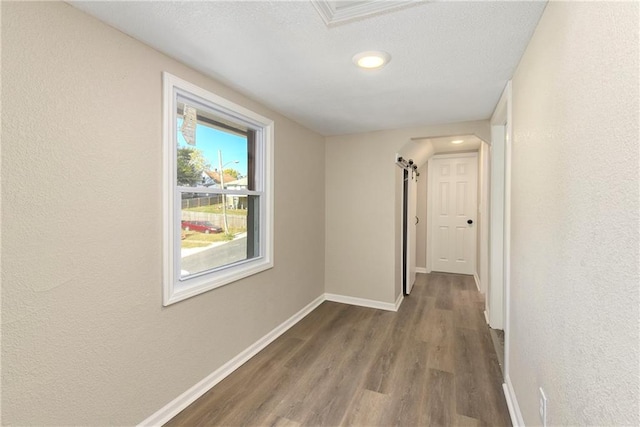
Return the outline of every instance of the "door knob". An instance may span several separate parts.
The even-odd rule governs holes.
[[[467,219],[467,224],[471,224],[469,225],[473,224],[473,220],[469,219],[468,221]]]

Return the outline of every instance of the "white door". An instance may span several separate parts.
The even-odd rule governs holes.
[[[429,167],[431,180],[430,189],[431,224],[431,270],[436,271],[463,274],[475,274],[477,229],[476,225],[477,209],[477,153],[465,153],[467,154],[435,156],[429,161]]]
[[[416,279],[416,251],[417,215],[417,177],[415,171],[409,171],[407,179],[407,189],[406,193],[407,199],[406,204],[407,208],[406,210],[407,240],[406,257],[405,268],[406,280],[405,293],[409,295]]]

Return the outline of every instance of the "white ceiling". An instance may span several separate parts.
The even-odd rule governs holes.
[[[399,154],[406,159],[413,160],[418,167],[422,167],[427,161],[431,155],[438,154],[461,152],[478,151],[483,141],[475,135],[470,134],[468,135],[461,135],[425,138],[413,138],[409,141],[400,149]],[[452,144],[456,140],[461,140],[462,143]]]
[[[310,1],[228,1],[170,2],[88,1],[72,2],[73,6],[86,12],[141,41],[259,101],[323,135],[333,135],[483,119],[490,116],[507,81],[512,75],[545,6],[546,2],[446,2],[424,2],[352,21],[327,26]],[[391,63],[379,70],[360,70],[350,61],[354,54],[366,50],[384,50],[392,55]]]
[[[460,135],[456,136],[429,138],[434,150],[435,154],[464,151],[477,151],[482,143],[481,139],[474,135]],[[452,141],[456,141],[462,140],[462,143],[453,144]]]

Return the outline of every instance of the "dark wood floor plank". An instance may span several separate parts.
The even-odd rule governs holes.
[[[314,330],[309,323],[316,322],[316,317],[312,317],[301,326],[292,331],[287,331],[287,336],[291,336],[298,337],[302,336],[306,338],[305,343],[298,351],[294,352],[287,363],[287,367],[292,368],[299,366],[308,366],[318,356],[325,344],[326,340],[331,338],[339,330],[349,323],[349,318],[355,315],[355,310],[350,310],[346,304],[341,304],[328,302],[324,302],[319,308],[330,310],[325,319],[317,322]]]
[[[433,309],[429,314],[425,320],[427,327],[426,334],[423,333],[419,338],[428,343],[428,358],[427,367],[434,369],[454,373],[455,360],[454,355],[453,313],[448,310],[443,310]]]
[[[453,312],[454,314],[454,326],[462,328],[478,330],[482,330],[487,328],[486,322],[484,316],[483,311],[473,299],[470,295],[471,291],[457,291],[453,294],[455,295]]]
[[[241,425],[246,426],[250,426],[261,427],[265,426],[272,427],[297,427],[301,426],[301,424],[273,414],[268,414],[268,416],[261,420],[257,422],[248,422]]]
[[[484,366],[478,359],[478,354],[480,350],[480,345],[476,332],[470,329],[455,328],[455,363],[456,401],[457,413],[474,418],[480,418],[484,401],[481,389],[482,383],[477,371]]]
[[[436,299],[439,287],[438,284],[444,278],[441,278],[442,274],[438,273],[430,273],[432,274],[417,275],[417,277],[423,276],[425,278],[424,282],[416,282],[416,286],[418,286],[421,290],[420,294],[428,297],[432,297]]]
[[[428,390],[428,396],[426,408],[427,422],[423,425],[436,426],[448,426],[455,425],[456,421],[456,414],[454,374],[435,369],[429,369],[429,375],[427,388]]]
[[[509,425],[510,421],[504,412],[507,408],[502,395],[496,391],[500,384],[499,367],[491,355],[495,356],[495,352],[489,352],[491,346],[490,337],[484,337],[482,332],[470,329],[456,328],[456,367],[455,381],[456,385],[456,407],[459,414],[478,419],[492,425]]]
[[[344,310],[345,310],[349,307],[343,304],[327,301],[325,301],[300,321],[293,326],[286,332],[288,336],[296,337],[303,339],[307,339],[311,336],[317,334],[324,326],[330,322]]]
[[[477,291],[472,277],[440,273],[418,275],[411,295],[406,297],[397,313],[330,302],[325,302],[267,347],[169,422],[168,426],[353,426],[414,426],[431,425],[492,426],[511,425],[502,391],[500,369],[483,313],[482,297]]]
[[[406,343],[398,359],[398,363],[390,393],[392,399],[385,417],[383,419],[383,425],[402,426],[414,426],[425,425],[427,415],[424,410],[427,396],[428,375],[427,360],[427,346],[424,342],[412,340],[411,342]]]
[[[360,389],[357,396],[353,399],[351,407],[347,411],[341,424],[343,426],[361,426],[365,427],[370,426],[378,426],[382,425],[383,416],[387,413],[389,404],[391,400],[390,396],[365,389]]]
[[[437,291],[435,307],[439,309],[450,310],[453,308],[453,291],[450,278],[446,275],[439,275],[435,284],[437,287]]]
[[[455,423],[453,425],[460,427],[481,427],[486,425],[486,424],[479,420],[474,418],[467,417],[463,415],[457,414],[455,419]]]
[[[207,425],[223,425],[227,426],[244,425],[265,425],[264,418],[271,414],[271,409],[276,405],[271,399],[277,395],[278,390],[286,389],[295,383],[296,378],[291,375],[286,368],[280,366],[271,368],[267,374],[262,376],[260,381],[251,381],[251,387],[245,387],[243,395],[235,397],[231,405],[226,406],[227,410],[209,413]],[[216,406],[216,402],[212,402],[212,406]]]
[[[451,274],[446,276],[449,281],[451,288],[454,292],[457,291],[464,291],[469,290],[469,284],[467,278],[471,276],[455,275]]]
[[[411,335],[413,324],[415,326],[420,307],[419,299],[412,296],[405,299],[398,312],[394,314],[389,312],[387,328],[384,323],[378,323],[382,334],[380,348],[371,367],[366,374],[364,387],[372,391],[388,394],[395,379],[394,376],[398,369],[398,358],[402,353],[405,343],[412,339]]]
[[[342,324],[334,329],[334,333],[323,340],[324,347],[310,366],[294,366],[300,375],[297,384],[283,400],[276,410],[276,414],[307,425],[337,425],[342,419],[343,413],[350,404],[357,388],[361,386],[363,379],[361,372],[367,369],[380,344],[377,340],[378,335],[370,323],[379,317],[377,310],[360,307],[353,307],[344,315]]]
[[[434,332],[432,329],[433,328],[432,321],[434,315],[435,305],[436,298],[424,295],[422,292],[418,303],[425,309],[421,310],[420,317],[415,320],[416,322],[414,329],[414,337],[419,340],[427,342],[426,341],[430,334]]]
[[[253,401],[256,395],[260,396],[261,387],[247,387],[247,383],[260,385],[269,384],[271,388],[285,385],[286,376],[283,368],[284,362],[289,358],[289,353],[301,345],[303,341],[296,338],[283,336],[247,362],[240,368],[244,375],[230,375],[173,419],[167,425],[171,426],[188,425],[195,425],[194,419],[199,417],[206,421],[203,425],[217,425],[229,414],[234,414],[242,411],[243,404]]]
[[[322,383],[314,401],[307,405],[308,410],[302,420],[303,425],[338,425],[342,420],[347,409],[351,404],[358,390],[362,389],[363,377],[361,372],[366,369],[372,364],[373,358],[381,344],[375,339],[377,335],[370,325],[374,318],[375,310],[363,309],[368,311],[368,319],[359,324],[354,322],[353,328],[341,344],[342,356],[338,363],[330,367],[330,373]],[[364,324],[366,325],[362,331],[358,328]]]

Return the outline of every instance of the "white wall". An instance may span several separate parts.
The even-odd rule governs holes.
[[[131,425],[141,421],[212,372],[324,292],[324,138],[63,3],[2,2],[2,258],[2,423],[20,425]],[[275,120],[275,268],[168,307],[162,307],[161,177],[162,173],[161,72],[165,70]]]
[[[548,397],[548,425],[639,425],[639,242],[639,59],[638,28],[639,4],[635,2],[550,2],[513,78],[513,118],[511,246],[511,270],[510,375],[526,425],[539,425],[537,388],[542,385]]]
[[[413,138],[469,134],[474,134],[487,141],[491,136],[487,120],[433,126],[330,137],[326,138],[326,251],[325,286],[326,292],[392,303],[400,293],[401,281],[398,252],[401,229],[402,207],[397,194],[402,190],[399,168],[395,163],[395,154]]]

